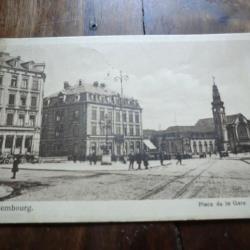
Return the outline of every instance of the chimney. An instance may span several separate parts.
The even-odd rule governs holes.
[[[97,81],[96,80],[93,84],[94,87],[98,87],[99,86],[99,82]]]
[[[6,52],[0,52],[0,57],[6,56],[10,56],[10,54]]]
[[[81,79],[79,79],[79,81],[78,85],[81,86],[83,85],[83,80]]]
[[[70,85],[68,81],[65,81],[64,84],[64,89],[66,90],[70,88]]]

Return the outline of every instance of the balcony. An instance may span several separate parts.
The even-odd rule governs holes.
[[[8,104],[8,107],[11,108],[15,108],[15,104]]]
[[[38,107],[36,106],[30,106],[30,110],[38,111]]]
[[[25,105],[19,105],[19,108],[25,110],[26,110],[27,106]]]

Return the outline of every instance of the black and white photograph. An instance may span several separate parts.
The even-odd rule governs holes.
[[[73,207],[72,213],[81,213],[76,220],[83,221],[94,221],[99,220],[108,221],[137,220],[188,219],[210,218],[225,217],[215,209],[234,210],[239,208],[237,218],[250,216],[249,212],[244,215],[243,210],[249,211],[250,179],[250,34],[228,34],[224,35],[153,36],[137,36],[58,38],[0,39],[0,201],[0,210],[9,215],[3,221],[12,222],[23,212],[31,213],[30,217],[25,217],[24,221],[30,222],[43,221],[53,221],[53,217],[47,220],[46,213],[56,207],[57,221],[72,221],[73,214],[62,215],[64,210]],[[40,204],[43,211],[33,218],[32,211],[36,213]],[[195,212],[189,212],[188,206],[196,206]],[[157,207],[161,207],[160,217],[156,217]],[[185,202],[191,202],[187,207],[187,213],[185,217]],[[11,217],[10,211],[18,213]],[[118,203],[120,212],[115,211]]]

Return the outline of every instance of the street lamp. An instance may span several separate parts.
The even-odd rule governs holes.
[[[114,77],[115,82],[116,81],[119,81],[120,83],[120,103],[121,119],[121,124],[122,134],[121,136],[122,140],[121,144],[123,145],[123,153],[124,155],[124,150],[125,146],[124,148],[125,138],[124,130],[123,117],[123,83],[124,81],[128,81],[129,77],[120,70],[119,73],[119,75]]]
[[[104,123],[100,122],[100,126],[105,129],[105,134],[106,138],[105,147],[103,147],[103,152],[101,164],[104,165],[110,165],[112,164],[111,159],[111,153],[109,149],[108,138],[108,132],[112,127],[112,122],[108,115],[109,114],[105,114],[104,121]]]

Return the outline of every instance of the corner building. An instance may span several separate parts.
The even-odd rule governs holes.
[[[42,103],[43,97],[43,91],[45,80],[45,73],[44,75],[45,64],[41,63],[36,63],[33,61],[23,61],[20,56],[16,57],[12,56],[8,53],[0,52],[0,154],[19,154],[23,155],[27,154],[38,155],[39,153],[41,118]]]
[[[64,82],[64,89],[56,94],[44,98],[43,105],[43,113],[41,143],[41,156],[45,157],[54,156],[69,156],[76,155],[79,159],[83,159],[94,152],[98,155],[102,155],[106,146],[112,154],[117,156],[126,155],[130,152],[135,152],[141,150],[142,146],[142,109],[136,99],[123,97],[123,98],[117,93],[108,89],[104,83],[95,82],[91,84],[84,83],[80,80],[78,84],[70,86],[68,82]]]

